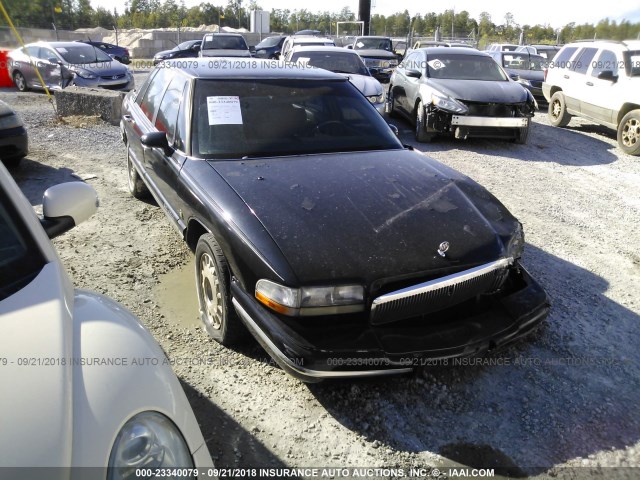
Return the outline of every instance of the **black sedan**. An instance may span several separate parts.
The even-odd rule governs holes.
[[[502,68],[486,53],[467,48],[449,47],[436,47],[413,50],[392,74],[389,90],[387,110],[391,116],[399,112],[415,124],[415,138],[421,142],[428,142],[438,135],[453,135],[457,138],[478,137],[489,137],[508,138],[518,143],[526,143],[529,135],[530,119],[536,110],[536,103],[531,93],[520,84],[509,78]]]
[[[161,51],[155,54],[153,60],[153,64],[156,65],[162,61],[165,60],[181,58],[193,58],[198,57],[202,41],[201,39],[197,40],[191,40],[183,42],[168,50]]]
[[[501,65],[512,79],[521,84],[531,92],[539,105],[548,105],[542,91],[542,85],[544,78],[544,70],[547,66],[548,62],[544,57],[526,52],[496,52],[488,52],[500,66]]]
[[[548,301],[544,291],[519,263],[525,243],[521,225],[487,190],[468,178],[430,158],[403,146],[378,112],[343,75],[275,61],[216,59],[223,67],[209,68],[209,59],[199,59],[185,69],[172,62],[154,70],[140,90],[125,96],[121,126],[128,157],[129,188],[135,198],[151,193],[196,256],[196,286],[202,319],[209,334],[225,346],[238,341],[247,329],[286,371],[306,381],[406,372],[428,360],[477,355],[522,337],[548,315]]]
[[[0,100],[0,160],[8,166],[14,166],[18,164],[22,158],[26,156],[28,152],[28,136],[22,120],[15,110],[11,108],[8,104]]]

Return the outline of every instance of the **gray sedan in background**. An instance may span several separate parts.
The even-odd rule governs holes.
[[[59,90],[71,85],[127,91],[133,89],[135,84],[133,76],[126,66],[115,60],[98,48],[93,46],[77,42],[36,42],[12,51],[8,55],[8,64],[9,74],[20,91],[43,88],[36,72],[36,65],[47,87],[52,90]]]

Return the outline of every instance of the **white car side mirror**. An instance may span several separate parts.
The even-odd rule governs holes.
[[[75,226],[91,217],[97,210],[99,203],[97,194],[93,187],[83,182],[69,182],[53,186],[46,190],[43,197],[43,217],[42,224],[49,237],[53,238],[69,230]]]

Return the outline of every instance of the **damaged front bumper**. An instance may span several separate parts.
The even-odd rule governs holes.
[[[364,319],[354,322],[344,318],[334,318],[328,321],[280,317],[266,309],[242,289],[237,281],[232,281],[231,290],[234,307],[247,328],[274,360],[288,373],[306,382],[315,382],[328,378],[366,377],[410,372],[415,367],[433,365],[446,359],[478,356],[489,350],[502,347],[522,337],[533,330],[549,313],[549,303],[544,289],[518,264],[510,270],[510,287],[480,308],[461,306],[444,315],[428,316],[382,325],[374,325]]]

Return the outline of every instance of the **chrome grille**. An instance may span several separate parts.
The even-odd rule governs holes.
[[[377,297],[372,304],[370,318],[371,324],[384,324],[439,311],[448,308],[482,294],[494,292],[500,288],[507,276],[509,266],[513,263],[513,259],[509,258],[482,265],[468,270],[396,291]]]
[[[125,77],[125,74],[118,74],[116,75],[111,75],[101,76],[102,79],[107,80],[116,80],[121,79]]]

